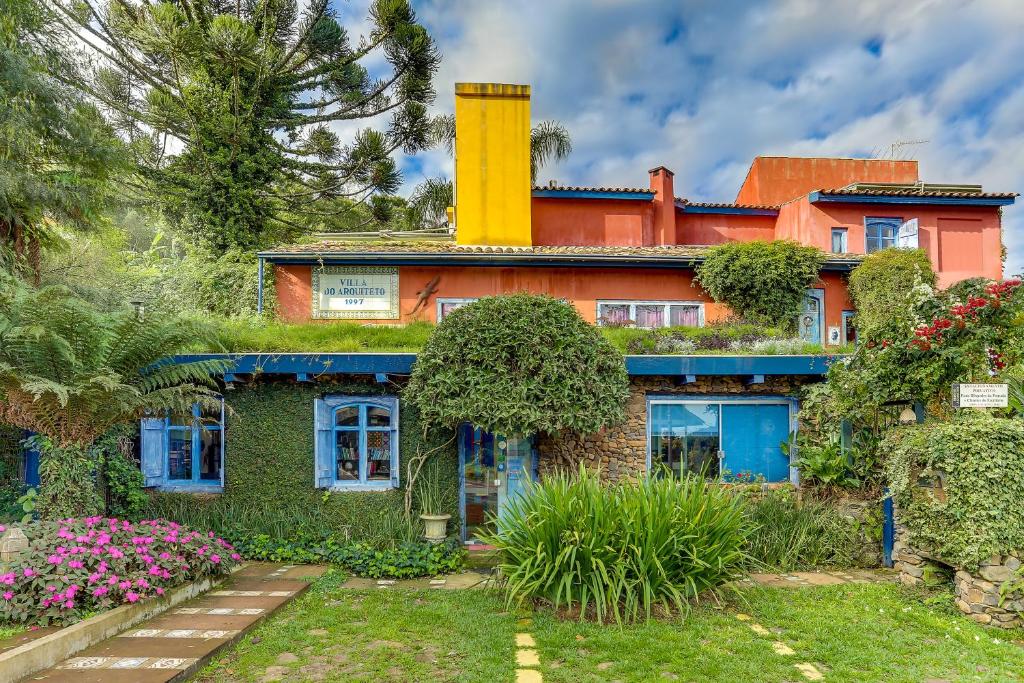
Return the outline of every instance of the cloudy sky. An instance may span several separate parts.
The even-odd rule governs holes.
[[[919,159],[923,181],[980,184],[993,191],[1024,191],[1024,0],[722,0],[655,2],[611,0],[413,0],[417,10],[445,57],[437,79],[437,111],[452,111],[455,81],[487,81],[531,84],[533,120],[558,119],[570,130],[575,148],[567,162],[543,169],[541,177],[571,184],[646,186],[648,168],[662,164],[676,172],[676,194],[698,201],[732,201],[753,157],[760,154],[816,156],[891,156],[894,142],[927,141],[898,148],[896,157]],[[1024,206],[1006,209],[1004,224],[1010,274],[1024,271]],[[442,152],[431,152],[402,162],[408,187],[428,176],[451,174],[452,163]],[[343,23],[352,28],[365,19],[365,0],[335,0]]]

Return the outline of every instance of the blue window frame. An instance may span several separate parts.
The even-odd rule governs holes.
[[[865,222],[865,236],[866,254],[896,246],[900,227],[903,222],[902,218],[880,218],[866,217]]]
[[[344,490],[373,490],[394,488],[399,485],[399,465],[398,458],[399,422],[398,401],[396,397],[328,396],[315,401],[316,441],[315,446],[315,483],[317,487]]]
[[[169,490],[183,490],[203,492],[218,492],[224,489],[224,404],[222,398],[217,409],[204,411],[198,404],[193,405],[190,412],[183,414],[169,414],[162,417],[144,418],[141,422],[141,458],[145,486]]]
[[[676,475],[687,473],[702,474],[711,479],[723,478],[726,473],[733,477],[741,474],[764,478],[767,482],[796,481],[796,471],[781,445],[796,431],[797,400],[791,397],[774,395],[725,396],[693,395],[650,395],[647,401],[647,470],[654,474],[668,471]]]
[[[844,310],[842,313],[842,344],[854,344],[857,340],[856,330],[853,324],[853,319],[855,315],[855,311],[849,310]]]
[[[848,252],[848,232],[846,228],[832,228],[831,233],[831,239],[832,243],[831,248],[831,252],[842,254]]]

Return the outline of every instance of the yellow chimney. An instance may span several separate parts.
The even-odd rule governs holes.
[[[455,218],[456,240],[459,245],[531,246],[530,115],[530,87],[526,85],[483,83],[457,83],[455,87],[456,142],[455,151]]]

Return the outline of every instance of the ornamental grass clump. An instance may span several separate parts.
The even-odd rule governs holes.
[[[15,562],[5,565],[0,572],[0,621],[41,625],[74,623],[88,614],[162,595],[170,588],[204,577],[227,574],[241,559],[230,544],[210,532],[199,532],[166,520],[144,520],[136,523],[110,518],[90,517],[29,524],[22,527],[30,545]]]
[[[613,484],[601,483],[597,474],[581,468],[578,474],[555,474],[529,486],[525,495],[514,497],[495,521],[495,530],[483,540],[496,546],[503,556],[500,568],[505,577],[509,606],[540,599],[558,608],[579,609],[581,619],[591,614],[601,623],[610,618],[620,623],[651,617],[653,608],[684,613],[687,601],[732,579],[746,560],[744,552],[743,499],[693,476],[683,479],[663,478]]]

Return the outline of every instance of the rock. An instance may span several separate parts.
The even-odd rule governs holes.
[[[1008,556],[1004,564],[1011,571],[1015,572],[1020,569],[1022,565],[1021,560],[1016,557],[1011,555],[1012,556]]]
[[[969,614],[972,612],[970,604],[962,600],[956,600],[955,603],[957,607],[961,612],[965,614]]]
[[[901,568],[901,572],[909,575],[915,578],[921,578],[924,573],[924,567],[920,566],[910,565],[904,564]]]
[[[614,662],[603,662],[598,664],[597,664],[595,668],[600,671],[604,671],[614,666]]]
[[[297,662],[299,659],[299,657],[293,653],[287,652],[279,654],[276,660],[278,664],[285,664]]]
[[[990,624],[992,621],[992,616],[988,614],[984,613],[977,613],[969,615],[969,619],[970,618],[978,623],[983,624]]]
[[[281,666],[272,666],[265,669],[263,678],[261,680],[265,682],[281,681],[288,672],[288,668]]]
[[[978,573],[985,579],[994,583],[1001,583],[1008,580],[1010,578],[1011,572],[1009,568],[1000,564],[1001,565],[987,566],[982,566]]]
[[[309,635],[320,637],[327,636],[328,632],[326,629],[319,628],[315,629],[308,630]]]

